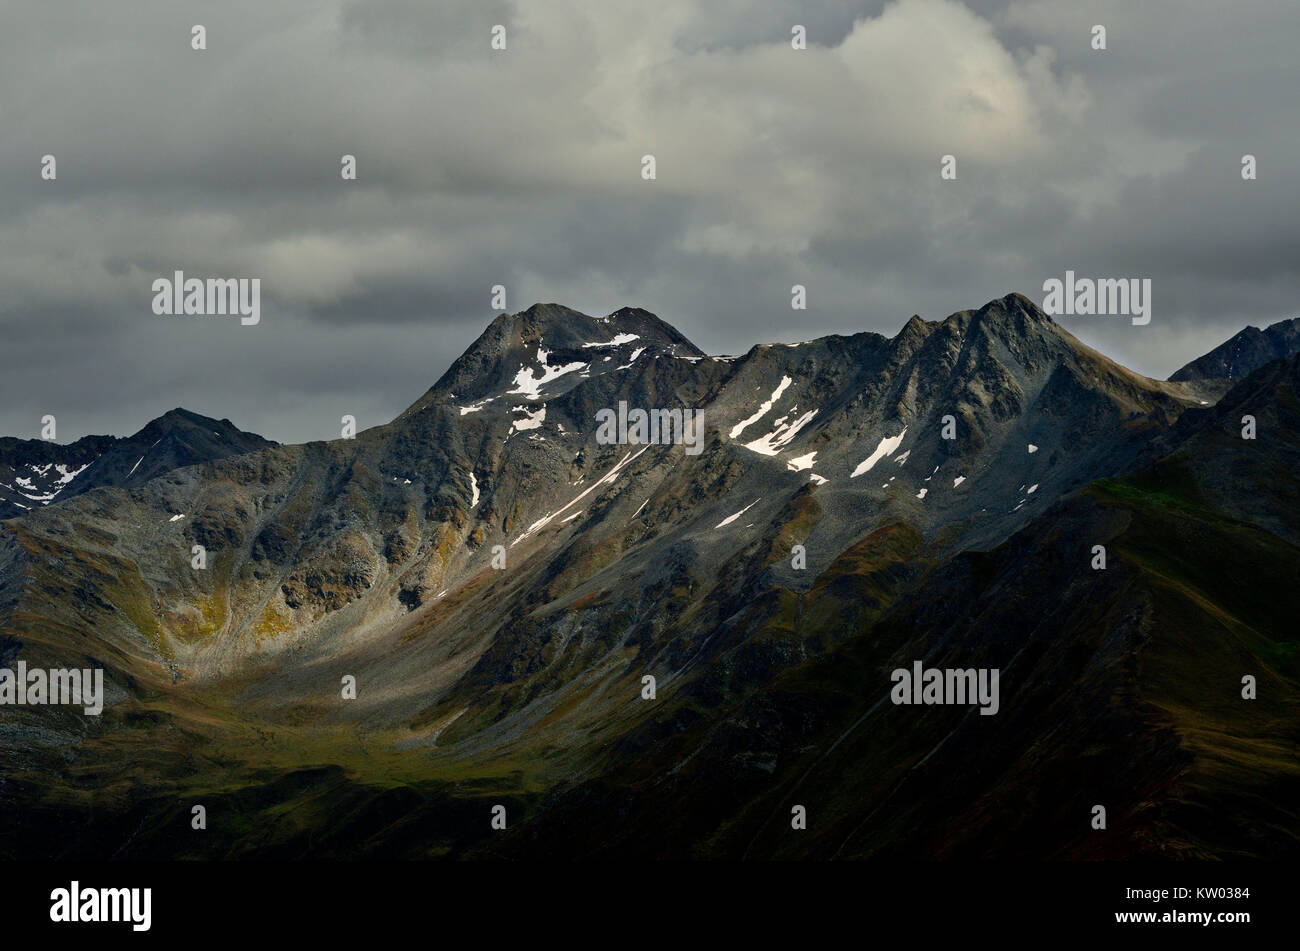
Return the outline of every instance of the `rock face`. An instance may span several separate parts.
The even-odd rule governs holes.
[[[67,848],[79,855],[175,856],[178,844],[164,832],[181,796],[201,793],[271,825],[226,830],[180,847],[187,854],[448,855],[493,854],[818,857],[875,855],[1093,857],[1295,853],[1300,835],[1284,814],[1244,808],[1269,790],[1294,796],[1298,770],[1281,752],[1297,738],[1295,632],[1297,537],[1296,357],[1268,362],[1211,406],[1200,380],[1150,381],[1082,345],[1025,298],[1014,294],[936,322],[913,317],[893,339],[870,333],[756,347],[740,357],[707,356],[657,316],[630,307],[597,319],[551,303],[497,318],[440,380],[392,423],[335,442],[275,447],[190,414],[101,451],[69,492],[0,526],[0,653],[45,666],[104,666],[111,696],[101,719],[52,708],[7,709],[0,807],[85,826],[86,794],[66,781],[66,756],[99,780],[93,828]],[[891,704],[890,671],[923,659],[928,666],[999,668],[1001,711]],[[607,442],[601,417],[633,410],[700,413],[699,445]],[[1079,815],[1104,800],[1127,831],[1098,844]],[[476,817],[488,801],[512,803],[511,832],[485,840]],[[789,836],[791,801],[824,817],[804,835]],[[41,840],[22,830],[0,833],[0,850],[23,855]],[[307,802],[322,822],[287,827],[272,817]],[[1272,685],[1257,701],[1241,701],[1238,669]],[[1240,439],[1240,416],[1257,418],[1258,439]],[[1211,766],[1222,757],[1243,764],[1227,777]]]

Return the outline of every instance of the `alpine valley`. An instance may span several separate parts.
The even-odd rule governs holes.
[[[0,706],[0,856],[6,859],[343,858],[1096,859],[1297,857],[1300,832],[1300,320],[1245,331],[1164,381],[1144,378],[1083,345],[1026,298],[1015,294],[937,321],[911,317],[892,340],[873,332],[754,347],[742,356],[708,356],[656,315],[632,307],[596,318],[550,303],[496,318],[438,382],[392,422],[334,441],[284,446],[180,409],[126,439],[92,436],[71,444],[0,439],[0,668],[103,670],[102,714],[69,705]],[[994,716],[975,705],[890,703],[891,671],[924,667],[996,670]],[[630,407],[695,413],[700,443],[607,444],[597,420]],[[1093,806],[1105,806],[1106,829],[1092,828]]]

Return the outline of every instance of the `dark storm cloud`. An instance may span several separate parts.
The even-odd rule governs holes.
[[[367,427],[391,419],[425,390],[491,319],[490,287],[505,284],[510,310],[552,300],[598,315],[630,303],[657,312],[709,351],[742,352],[755,342],[870,330],[893,334],[913,312],[935,319],[1017,289],[1040,301],[1042,281],[1065,274],[1153,279],[1152,324],[1060,318],[1071,332],[1143,372],[1162,377],[1249,323],[1261,325],[1296,314],[1300,233],[1294,214],[1300,135],[1294,99],[1300,8],[1281,0],[1226,5],[1002,0],[842,0],[812,5],[764,0],[509,3],[400,0],[110,4],[70,2],[4,8],[0,33],[0,387],[0,433],[34,436],[44,413],[59,415],[61,440],[95,431],[128,432],[179,404],[285,441],[335,437],[345,412]],[[151,281],[179,269],[191,276],[262,277],[262,324],[153,316]],[[808,312],[791,314],[790,286],[808,286]],[[1260,180],[1241,181],[1240,158],[1258,155]],[[641,154],[657,155],[658,181],[639,179]],[[509,51],[489,50],[490,28],[508,26]],[[39,180],[40,157],[57,156],[58,182]],[[939,158],[958,158],[958,181],[939,181]],[[189,49],[192,23],[208,27],[208,50]],[[357,156],[359,180],[340,180],[341,155]],[[1108,50],[1089,48],[1092,24],[1108,26]],[[790,50],[790,26],[805,25],[810,48]]]

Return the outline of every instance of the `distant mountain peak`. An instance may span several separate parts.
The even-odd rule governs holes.
[[[218,420],[178,407],[158,416],[130,437],[88,436],[66,446],[41,440],[3,440],[0,449],[0,518],[7,518],[105,486],[128,487],[138,485],[174,469],[276,446],[272,441],[239,429],[228,419]]]
[[[1248,326],[1208,353],[1188,363],[1169,377],[1170,381],[1241,380],[1267,363],[1300,352],[1300,317],[1277,322],[1264,329]]]
[[[1017,292],[1013,292],[988,302],[975,313],[981,317],[996,317],[1025,319],[1043,324],[1053,324],[1052,318],[1047,314],[1033,301],[1024,295]]]
[[[520,373],[537,382],[559,378],[558,370],[584,363],[589,374],[618,351],[622,358],[612,364],[621,367],[640,353],[702,358],[705,354],[675,328],[646,309],[625,306],[604,317],[595,317],[556,303],[536,303],[515,314],[499,314],[428,392],[402,415],[421,409],[451,393],[458,402],[468,402],[494,395],[539,396],[541,391],[520,380]],[[570,370],[564,386],[576,383],[576,375]]]
[[[512,316],[516,319],[542,323],[566,321],[575,319],[580,320],[591,320],[590,316],[567,306],[556,303],[544,303],[538,302],[514,315],[502,315],[508,317]]]
[[[651,319],[658,321],[666,326],[671,326],[664,322],[652,312],[644,308],[628,306],[624,306],[601,319],[606,321]]]
[[[238,429],[229,419],[215,419],[183,408],[177,407],[152,420],[130,438],[141,439],[150,435],[155,436],[194,430],[206,433],[237,435],[249,435]],[[268,445],[274,444],[264,440]]]

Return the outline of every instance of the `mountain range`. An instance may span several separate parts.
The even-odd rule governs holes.
[[[0,808],[16,819],[0,832],[0,855],[11,858],[460,857],[1087,859],[1294,856],[1300,849],[1300,707],[1296,577],[1300,575],[1300,321],[1245,331],[1162,382],[1136,374],[1081,343],[1025,297],[1014,294],[933,322],[913,316],[893,338],[867,332],[708,356],[656,315],[631,307],[597,318],[551,303],[499,316],[433,386],[392,422],[334,441],[284,446],[178,409],[126,439],[92,436],[69,445],[0,439],[0,645],[0,666],[103,668],[107,702],[99,718],[65,707],[7,707],[0,716]],[[1000,709],[891,703],[891,672],[911,665],[1000,671]],[[703,445],[606,444],[596,420],[618,406],[698,412]],[[207,829],[190,828],[193,805],[206,807]],[[509,818],[504,830],[489,823],[498,804]]]

